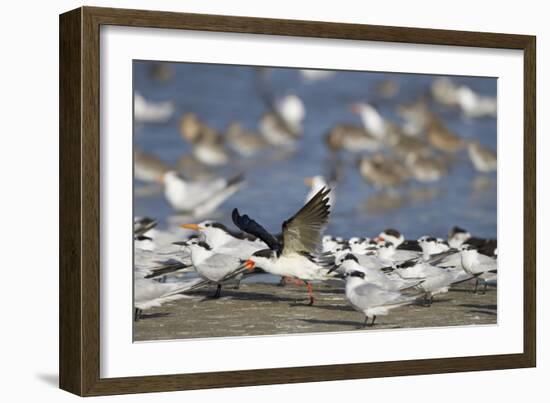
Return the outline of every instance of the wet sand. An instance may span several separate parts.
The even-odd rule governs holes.
[[[351,331],[358,330],[365,317],[348,305],[341,284],[321,284],[314,286],[316,303],[309,307],[305,288],[294,285],[279,286],[275,284],[245,283],[237,290],[231,286],[223,287],[221,299],[208,298],[215,292],[214,287],[198,291],[183,298],[143,312],[142,319],[134,323],[134,340],[139,341],[282,334]],[[497,290],[490,287],[485,294],[472,294],[473,282],[467,282],[456,286],[447,293],[435,296],[431,307],[422,306],[422,301],[392,310],[389,315],[378,317],[372,330],[385,329],[454,326],[463,325],[497,324]]]

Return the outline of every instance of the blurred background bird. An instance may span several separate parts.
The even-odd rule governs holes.
[[[459,223],[486,237],[496,237],[496,80],[491,78],[423,75],[350,71],[343,71],[135,61],[135,80],[134,172],[135,192],[134,208],[136,215],[156,217],[160,229],[178,224],[183,211],[191,207],[190,213],[205,213],[204,218],[218,220],[227,225],[227,213],[233,205],[248,207],[265,217],[269,226],[269,216],[279,217],[289,213],[287,206],[302,203],[309,197],[303,186],[304,178],[314,178],[307,183],[312,194],[323,183],[331,187],[331,221],[328,229],[332,234],[349,237],[364,233],[365,227],[377,232],[388,226],[399,226],[416,237],[429,233],[444,236],[448,228]],[[188,188],[187,184],[221,183],[243,172],[248,185],[232,187],[230,196],[201,201],[195,193],[175,189]],[[167,172],[171,173],[161,186],[159,178]]]

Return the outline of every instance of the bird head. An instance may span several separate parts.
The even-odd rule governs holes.
[[[179,227],[186,229],[200,232],[208,243],[215,248],[216,248],[228,242],[233,238],[228,229],[223,224],[210,220],[206,220],[201,222],[197,224],[192,223],[190,224],[183,224]]]
[[[262,268],[270,265],[274,260],[277,256],[276,252],[270,249],[264,249],[254,252],[252,255],[245,263],[245,267],[250,270],[254,269],[256,267]]]

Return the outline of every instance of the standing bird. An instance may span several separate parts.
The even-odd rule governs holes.
[[[165,196],[170,205],[178,212],[188,213],[194,216],[201,216],[209,213],[213,211],[242,186],[244,178],[241,174],[229,179],[220,178],[207,181],[188,181],[179,176],[175,171],[168,171],[158,179],[164,184],[164,190]]]
[[[480,253],[487,256],[492,257],[496,257],[497,240],[492,238],[485,238],[473,237],[469,232],[464,229],[457,226],[454,226],[450,231],[448,237],[448,243],[450,247],[456,249],[460,249],[463,244],[467,244],[473,247]]]
[[[191,259],[193,266],[201,278],[217,286],[216,291],[212,298],[220,298],[222,285],[223,284],[233,278],[240,282],[243,273],[236,273],[242,266],[242,260],[237,256],[216,252],[207,242],[197,239],[193,239],[181,244],[190,251]]]
[[[296,142],[302,135],[303,128],[302,123],[305,116],[305,108],[300,98],[295,95],[288,95],[274,103],[269,102],[271,110],[263,115],[260,120],[259,126],[261,134],[267,142],[276,147],[294,147]]]
[[[453,133],[438,119],[434,117],[427,127],[427,138],[430,144],[435,148],[441,151],[449,153],[454,153],[464,148],[465,143],[462,139]]]
[[[483,96],[476,93],[470,88],[465,86],[460,86],[456,91],[457,99],[458,103],[461,108],[464,115],[468,118],[491,117],[496,117],[497,113],[497,101],[496,97],[488,96]]]
[[[471,161],[476,170],[483,173],[495,171],[497,170],[497,157],[496,153],[492,150],[488,148],[484,147],[477,141],[472,141],[468,143],[468,154]]]
[[[268,145],[264,138],[243,128],[241,124],[237,122],[232,122],[227,129],[226,135],[227,143],[229,144],[233,151],[244,157],[250,157],[263,149]]]
[[[219,133],[203,122],[193,113],[185,113],[182,117],[180,123],[180,132],[182,139],[192,144],[193,147],[192,152],[194,157],[202,163],[208,166],[221,166],[229,163],[229,154],[225,148],[224,139]]]
[[[497,260],[479,253],[473,246],[466,244],[461,246],[461,261],[463,269],[469,274],[474,276],[476,280],[474,291],[476,294],[479,281],[483,281],[485,293],[488,284],[496,284],[497,278]]]
[[[337,124],[325,135],[325,142],[331,151],[335,151],[345,150],[353,153],[357,153],[365,151],[369,152],[378,151],[383,147],[383,143],[377,138],[367,132],[364,128],[348,124]]]
[[[213,221],[208,220],[197,224],[183,224],[179,226],[183,228],[197,231],[202,234],[206,243],[211,247],[214,252],[236,257],[243,262],[255,252],[259,250],[264,249],[266,245],[261,240],[244,233],[236,233],[231,231],[223,224]],[[237,290],[240,285],[240,277],[235,287]]]
[[[352,113],[358,114],[366,131],[371,135],[380,141],[387,141],[387,135],[395,129],[394,125],[393,125],[382,116],[375,106],[362,102],[360,103],[352,104],[350,108]]]
[[[159,159],[154,156],[145,153],[135,148],[134,153],[134,177],[139,180],[146,182],[156,182],[158,177],[171,169],[168,164],[165,163]]]
[[[437,181],[447,174],[447,168],[445,163],[441,158],[433,156],[422,155],[411,153],[405,159],[405,164],[411,172],[413,177],[418,181],[428,183]]]
[[[311,280],[324,280],[330,277],[328,272],[334,266],[334,257],[330,254],[321,254],[322,242],[322,236],[329,219],[330,212],[328,196],[331,190],[323,188],[294,215],[282,223],[282,242],[268,232],[258,223],[246,215],[241,216],[237,209],[233,210],[232,219],[236,226],[243,231],[260,238],[269,248],[255,252],[245,263],[245,268],[251,270],[256,266],[271,274],[296,279],[304,283],[307,287],[310,306],[314,303],[313,289],[310,283]]]
[[[381,154],[377,154],[370,157],[364,156],[358,160],[358,164],[359,172],[363,179],[378,189],[385,188],[394,188],[404,184],[408,181],[410,174],[407,169],[403,166],[399,160]]]
[[[396,291],[389,291],[377,285],[365,281],[365,273],[361,271],[353,271],[345,274],[346,280],[345,294],[347,299],[352,307],[358,311],[364,313],[365,319],[362,327],[370,326],[374,325],[377,315],[387,315],[391,309],[410,304],[416,299],[416,296],[411,297],[407,297]],[[368,323],[369,317],[373,317],[370,325]]]
[[[135,93],[134,98],[134,118],[136,122],[145,123],[164,123],[170,120],[175,110],[175,106],[172,101],[154,102],[148,100],[138,93]]]

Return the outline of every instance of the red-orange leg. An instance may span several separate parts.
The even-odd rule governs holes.
[[[313,289],[312,285],[308,282],[304,282],[307,288],[308,294],[310,300],[309,305],[313,305],[314,303]]]

